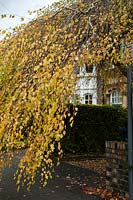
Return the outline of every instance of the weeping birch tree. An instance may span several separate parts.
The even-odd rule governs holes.
[[[54,167],[62,156],[61,140],[66,133],[65,118],[70,115],[67,104],[70,102],[71,97],[75,90],[76,81],[76,77],[74,73],[75,66],[82,66],[84,62],[90,65],[95,64],[101,70],[107,68],[111,64],[115,65],[125,76],[126,72],[126,66],[132,63],[131,55],[132,51],[127,47],[123,54],[123,45],[133,43],[133,9],[131,0],[63,0],[53,4],[50,8],[41,10],[37,18],[25,25],[14,29],[12,34],[7,33],[5,38],[0,43],[0,143],[1,159],[0,164],[1,168],[11,164],[14,154],[14,149],[22,148],[26,147],[23,156],[20,161],[18,166],[18,170],[15,174],[17,185],[27,185],[28,190],[35,182],[35,178],[39,168],[41,171],[41,183],[45,186],[49,178]],[[71,126],[73,123],[73,116],[69,117]],[[75,115],[77,111],[75,107],[74,111]]]

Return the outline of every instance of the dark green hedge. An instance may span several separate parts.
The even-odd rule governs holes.
[[[72,127],[70,127],[70,125],[66,119],[67,132],[66,136],[63,138],[62,142],[63,148],[65,152],[82,153],[102,151],[106,150],[105,149],[105,141],[108,140],[122,140],[123,138],[122,134],[119,133],[119,127],[122,127],[127,117],[127,111],[124,109],[120,107],[107,106],[95,105],[77,105],[78,109],[78,112],[74,119],[74,123]],[[72,107],[74,106],[70,105],[69,104],[69,109],[70,109],[72,114],[73,114]]]

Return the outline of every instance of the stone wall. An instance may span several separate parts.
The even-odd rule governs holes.
[[[125,142],[111,141],[107,141],[106,144],[106,157],[107,161],[106,172],[106,183],[107,189],[115,192],[119,192],[120,194],[124,196],[128,196],[128,156],[127,143]]]

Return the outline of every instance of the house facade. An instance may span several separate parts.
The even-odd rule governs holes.
[[[78,79],[76,87],[76,101],[77,103],[86,104],[97,104],[97,86],[96,71],[96,67],[92,65],[91,67],[88,67],[87,64],[85,64],[81,67],[79,67],[79,69],[77,73],[77,79]]]
[[[101,84],[100,87],[97,87],[101,92],[102,99],[101,103],[100,100],[98,103],[102,104],[113,105],[122,105],[123,107],[127,107],[127,77],[126,77],[120,72],[118,68],[113,66],[113,67],[107,71],[102,78],[102,84],[100,83]],[[102,87],[101,88],[101,89],[98,88]],[[98,83],[98,79],[97,82]],[[98,86],[98,84],[96,85]],[[97,92],[98,94],[98,91]]]
[[[120,72],[113,68],[106,73],[104,77],[101,78],[97,73],[96,71],[96,67],[93,65],[88,67],[86,63],[81,67],[79,67],[77,72],[76,72],[78,80],[77,82],[76,89],[76,98],[75,96],[76,103],[87,104],[97,104],[116,105],[122,105],[123,107],[127,107],[127,78],[123,76]]]

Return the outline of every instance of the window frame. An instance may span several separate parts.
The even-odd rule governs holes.
[[[112,91],[110,95],[110,102],[112,105],[116,105],[117,104],[122,105],[122,93],[120,91],[116,90],[112,90]]]
[[[92,104],[93,102],[92,98],[93,100],[93,96],[94,95],[88,93],[84,94],[84,104],[89,105],[87,104]],[[86,97],[87,97],[87,98],[86,99]]]

